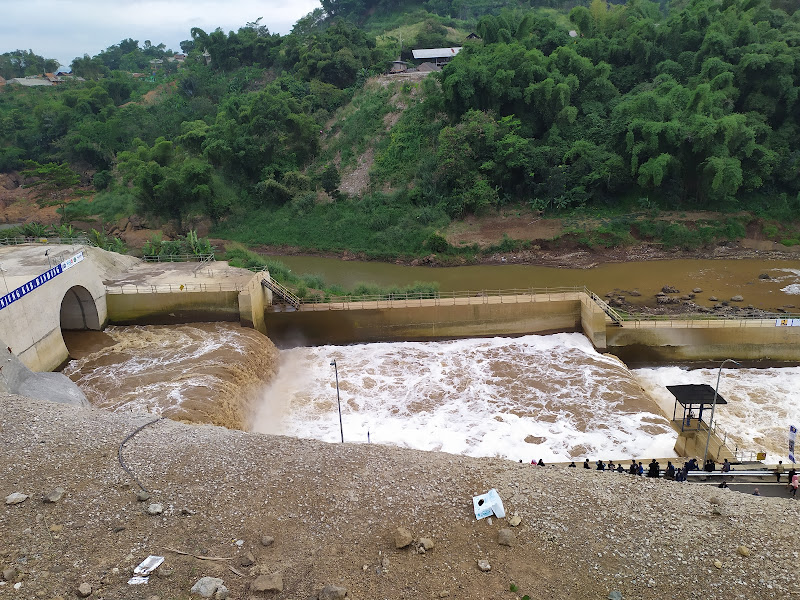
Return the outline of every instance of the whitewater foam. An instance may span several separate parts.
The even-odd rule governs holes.
[[[797,391],[800,387],[800,367],[789,367],[758,369],[736,367],[723,369],[719,385],[719,393],[728,403],[717,408],[715,418],[728,442],[728,447],[754,453],[762,451],[767,453],[767,462],[787,461],[788,451],[788,430],[790,425],[800,426],[800,405],[796,401]],[[665,385],[705,383],[715,388],[719,371],[715,368],[690,370],[672,366],[633,370],[635,377],[646,391],[661,407],[663,411],[671,417],[673,412],[674,398],[667,389]]]
[[[343,425],[345,441],[381,443],[474,456],[498,456],[516,460],[562,461],[584,457],[614,459],[648,456],[672,457],[676,434],[634,380],[628,368],[615,358],[597,353],[586,338],[579,334],[551,335],[416,343],[412,342],[302,348],[282,351],[277,378],[265,391],[252,430],[334,442],[341,440],[332,359],[337,360]]]

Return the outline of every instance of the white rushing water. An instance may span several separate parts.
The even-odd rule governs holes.
[[[722,371],[719,386],[719,394],[729,403],[717,407],[714,419],[727,437],[729,447],[751,452],[767,451],[767,462],[788,461],[788,430],[790,425],[800,426],[800,403],[797,398],[800,393],[800,367],[789,367],[758,369],[737,367],[729,362]],[[677,366],[633,370],[634,374],[647,393],[657,401],[665,413],[672,417],[675,399],[664,386],[671,385],[704,383],[716,387],[719,368],[688,370]]]
[[[676,433],[636,382],[628,368],[613,357],[599,354],[582,334],[549,335],[416,343],[411,342],[301,348],[282,351],[277,378],[265,392],[252,430],[336,442],[341,439],[332,359],[337,361],[345,442],[372,442],[476,456],[498,456],[516,460],[566,461],[573,459],[628,459],[632,457],[672,457]]]

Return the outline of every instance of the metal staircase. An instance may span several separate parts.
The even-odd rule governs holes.
[[[262,286],[270,290],[273,294],[273,302],[274,304],[276,299],[285,304],[292,306],[295,310],[299,309],[300,303],[301,303],[300,299],[289,290],[274,280],[264,278],[261,282]]]

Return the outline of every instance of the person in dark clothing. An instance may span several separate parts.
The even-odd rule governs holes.
[[[604,471],[605,469],[605,465],[602,460],[598,460],[596,464],[596,469],[600,471]]]
[[[615,466],[613,462],[613,460],[609,460],[607,467],[609,471],[614,471],[616,467]]]
[[[537,466],[545,466],[544,460],[540,458],[537,463]]]
[[[637,473],[637,467],[636,463],[633,459],[629,468],[629,474],[634,475],[638,474]]]
[[[711,459],[707,459],[704,465],[704,471],[709,472],[709,473],[714,472],[715,468],[715,464],[713,460]]]
[[[675,468],[671,461],[668,461],[668,465],[665,471],[665,477],[670,480],[675,480]]]
[[[637,475],[642,476],[644,472],[644,470],[643,466],[641,462],[638,462],[637,469]]]
[[[574,461],[573,461],[567,466],[571,468],[576,468],[576,465]]]
[[[619,473],[624,473],[624,469],[621,463],[618,463],[617,466],[616,471]]]
[[[583,465],[584,469],[590,469],[589,459],[587,458],[586,458]]]
[[[660,466],[658,462],[654,459],[652,459],[648,466],[648,477],[653,478],[658,478],[660,475]]]

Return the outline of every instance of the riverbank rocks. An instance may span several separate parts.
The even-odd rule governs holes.
[[[155,516],[159,515],[163,513],[164,509],[163,505],[159,503],[153,503],[148,506],[146,513],[151,516]]]
[[[150,499],[150,495],[147,491],[143,490],[139,490],[136,495],[136,499],[140,502],[144,502]]]
[[[763,274],[759,274],[758,278],[762,280],[768,280],[772,279],[770,275],[766,273],[761,273]]]
[[[703,292],[702,288],[698,287],[694,287],[692,291],[694,294],[698,294]]]
[[[483,559],[479,559],[478,561],[477,559],[477,565],[479,569],[483,572],[488,572],[491,570],[491,566],[489,562],[487,560]]]
[[[16,580],[18,572],[15,567],[8,567],[2,570],[2,574],[3,580],[7,582],[12,582]]]
[[[275,538],[271,536],[265,535],[261,537],[261,544],[265,547],[269,547],[273,545],[275,541]]]
[[[348,590],[343,587],[334,586],[329,584],[323,587],[323,588],[318,595],[318,600],[344,600],[348,595]]]
[[[511,527],[515,527],[519,526],[522,520],[518,515],[515,515],[510,518],[508,522]]]
[[[673,294],[680,293],[678,289],[670,285],[667,285],[663,286],[661,291],[666,294]]]
[[[56,503],[60,501],[65,493],[65,488],[57,487],[48,494],[43,498],[43,502],[48,503]]]
[[[76,591],[77,596],[82,597],[80,598],[85,598],[89,597],[92,593],[92,586],[85,582],[79,585]]]
[[[206,576],[199,579],[190,590],[190,595],[198,595],[204,598],[212,598],[219,588],[224,588],[224,583],[223,579]]]
[[[255,593],[270,592],[283,592],[284,586],[281,573],[277,572],[269,575],[261,575],[252,582],[250,586],[250,590]]]
[[[413,538],[410,532],[406,528],[402,527],[398,527],[394,533],[394,541],[396,549],[400,549],[408,546],[413,542]]]
[[[742,302],[743,300],[743,296],[739,295],[735,295],[729,300],[732,302]]]
[[[508,528],[501,528],[498,532],[497,544],[507,546],[512,546],[515,540],[515,536],[512,530]]]
[[[23,493],[19,492],[15,492],[5,497],[5,505],[14,505],[19,504],[23,502],[29,498],[29,496]]]
[[[741,545],[737,547],[737,552],[740,556],[744,557],[748,557],[752,554],[748,547],[744,546],[745,545]]]

